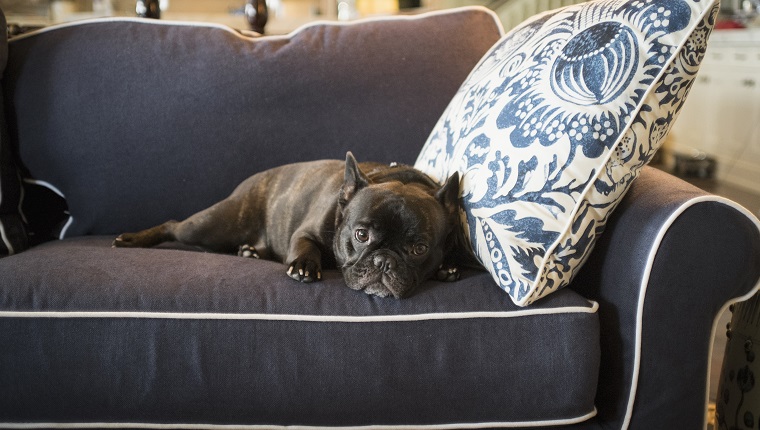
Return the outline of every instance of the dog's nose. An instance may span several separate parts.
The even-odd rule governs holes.
[[[383,270],[383,272],[388,272],[394,270],[396,267],[396,263],[395,259],[390,256],[384,255],[383,254],[374,256],[373,261],[375,266]]]

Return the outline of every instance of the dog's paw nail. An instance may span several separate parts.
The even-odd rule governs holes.
[[[290,266],[287,271],[288,276],[289,275],[292,275],[292,272],[294,268],[293,266]]]
[[[317,272],[317,280],[321,280],[322,279],[322,275],[321,272]]]

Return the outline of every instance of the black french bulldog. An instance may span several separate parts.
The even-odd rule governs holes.
[[[441,187],[426,175],[408,166],[358,163],[349,151],[344,164],[337,159],[291,164],[258,173],[241,183],[229,197],[181,222],[171,221],[137,233],[124,233],[113,241],[113,247],[151,247],[167,241],[175,241],[222,253],[237,253],[241,256],[281,261],[288,266],[287,275],[302,282],[320,281],[323,268],[340,268],[349,287],[382,297],[402,298],[424,280],[432,278],[448,282],[458,279],[459,273],[450,260],[457,257],[454,249],[458,242],[458,205],[459,177],[457,172]]]

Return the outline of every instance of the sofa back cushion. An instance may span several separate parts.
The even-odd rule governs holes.
[[[30,182],[45,185],[65,196],[71,217],[60,235],[111,234],[144,228],[172,219],[181,219],[227,196],[239,182],[256,172],[290,162],[343,157],[348,149],[360,160],[413,163],[433,126],[477,61],[501,37],[502,29],[494,14],[480,7],[413,16],[366,20],[349,24],[321,23],[306,26],[289,35],[249,38],[226,27],[134,19],[107,19],[57,26],[9,41],[9,63],[3,81],[11,135]]]

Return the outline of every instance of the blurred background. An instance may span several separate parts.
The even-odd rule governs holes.
[[[469,5],[482,5],[495,10],[502,18],[506,27],[510,28],[537,12],[581,2],[577,0],[0,0],[0,6],[8,17],[9,22],[25,27],[37,27],[88,18],[115,16],[143,16],[158,8],[161,19],[187,21],[199,21],[219,23],[241,30],[251,30],[246,12],[261,12],[262,4],[266,5],[266,25],[265,30],[267,34],[282,34],[290,32],[299,26],[315,20],[351,20],[361,18],[402,13],[413,13]]]

